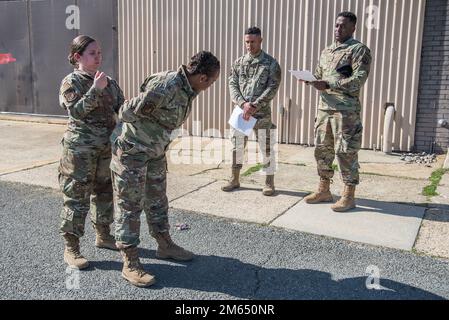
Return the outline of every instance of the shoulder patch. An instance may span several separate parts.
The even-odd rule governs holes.
[[[364,55],[362,59],[362,64],[367,65],[371,63],[371,57],[368,55]]]
[[[369,49],[365,47],[364,49],[363,47],[363,51],[362,64],[363,64],[367,65],[371,63],[372,59],[371,53]]]
[[[66,79],[61,83],[60,93],[68,103],[75,101],[77,99],[78,95],[75,89],[71,83]]]
[[[70,103],[71,102],[75,101],[77,99],[77,95],[74,89],[72,88],[70,88],[63,92],[64,97],[66,100],[66,101]]]
[[[148,116],[149,116],[155,108],[160,102],[160,101],[163,97],[163,95],[159,93],[154,90],[150,90],[152,91],[147,92],[142,110],[142,114]]]
[[[64,81],[62,84],[60,91],[62,93],[63,93],[72,88],[71,84],[67,81]]]

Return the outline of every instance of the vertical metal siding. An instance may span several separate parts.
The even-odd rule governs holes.
[[[388,102],[394,103],[397,111],[395,121],[393,140],[395,150],[411,150],[414,140],[422,35],[424,20],[425,0],[192,0],[119,0],[118,12],[119,28],[119,79],[127,97],[135,96],[144,78],[152,73],[171,69],[176,70],[179,65],[188,62],[190,56],[200,50],[211,50],[220,60],[222,67],[221,76],[213,87],[199,96],[194,103],[192,114],[184,127],[193,135],[222,136],[228,128],[227,120],[233,108],[227,88],[227,79],[232,62],[244,53],[243,33],[248,26],[257,25],[263,30],[263,49],[278,60],[283,70],[283,80],[278,94],[273,102],[273,121],[278,127],[278,137],[285,143],[313,144],[314,120],[318,103],[318,94],[314,89],[298,84],[289,73],[289,69],[305,69],[313,71],[322,50],[333,41],[333,26],[337,12],[346,10],[353,11],[359,17],[355,37],[371,48],[373,56],[372,71],[362,94],[364,132],[362,148],[380,147],[382,142],[383,106]],[[367,10],[369,6],[378,6],[379,28],[367,28],[370,18]]]
[[[99,40],[103,50],[103,63],[101,69],[109,75],[113,76],[116,72],[115,34],[112,28],[116,23],[115,19],[117,15],[115,8],[116,1],[106,0],[57,0],[19,0],[15,1],[0,1],[0,29],[2,33],[0,39],[0,53],[11,53],[18,61],[5,65],[0,65],[0,111],[27,113],[59,115],[67,115],[66,111],[59,107],[58,96],[61,80],[74,69],[67,60],[69,44],[77,34],[87,34]],[[65,8],[75,4],[80,8],[81,30],[68,30],[66,26],[67,13]]]

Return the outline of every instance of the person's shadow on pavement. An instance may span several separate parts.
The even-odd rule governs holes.
[[[194,260],[190,262],[162,263],[143,263],[145,270],[156,276],[156,284],[148,288],[154,290],[165,288],[182,288],[207,292],[217,292],[241,299],[303,300],[313,299],[318,300],[336,299],[387,300],[417,299],[424,300],[445,298],[421,289],[388,279],[379,279],[380,290],[367,288],[367,281],[370,288],[376,282],[365,277],[359,277],[340,280],[334,280],[330,273],[307,269],[301,269],[297,270],[281,268],[268,268],[243,262],[235,258],[203,255],[196,255]],[[96,261],[91,264],[92,268],[121,271],[122,263],[107,261]],[[155,254],[154,250],[139,248],[141,257],[153,259]]]

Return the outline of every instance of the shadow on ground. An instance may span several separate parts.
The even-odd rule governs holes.
[[[425,220],[444,222],[449,222],[449,205],[443,205],[441,204],[435,205],[431,203],[419,203],[397,202],[390,202],[382,201],[360,198],[356,198],[356,202],[358,207],[343,214],[356,214],[362,211],[367,212],[374,212],[382,214],[396,215],[406,217],[422,218]],[[276,190],[273,199],[280,195],[284,195],[296,197],[299,199],[306,197],[310,193],[306,192],[290,190],[282,190]],[[422,217],[422,212],[418,212],[417,210],[406,211],[402,210],[393,210],[394,205],[401,205],[417,207],[427,210],[432,210],[432,214],[426,214]],[[252,187],[245,186],[231,192],[236,193],[242,191],[248,191],[261,192],[262,187]],[[339,201],[340,196],[334,194],[334,202]]]
[[[275,189],[275,194],[271,197],[275,198],[277,196],[282,195],[298,197],[298,199],[299,199],[303,198],[309,194],[310,193],[305,192],[290,190],[281,189],[281,190]],[[248,191],[261,192],[263,188],[263,186],[256,187],[252,187],[244,186],[246,187],[241,187],[233,191],[232,192],[232,193],[236,193],[242,191]]]
[[[159,290],[165,288],[181,288],[206,292],[216,292],[226,294],[239,299],[305,300],[309,299],[326,300],[352,299],[373,300],[402,300],[417,299],[424,300],[445,299],[442,297],[421,289],[395,281],[384,279],[380,279],[381,290],[367,289],[367,277],[359,277],[340,280],[334,280],[330,273],[307,269],[296,270],[281,268],[267,268],[243,262],[237,259],[227,257],[198,255],[192,262],[171,264],[159,263],[145,264],[144,268],[157,277],[157,283],[146,290]],[[104,261],[92,261],[89,269],[112,270],[121,271],[122,264],[118,262]],[[155,252],[144,248],[140,248],[140,257],[153,259]],[[369,281],[368,285],[374,283]]]

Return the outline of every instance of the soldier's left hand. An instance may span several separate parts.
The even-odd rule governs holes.
[[[256,108],[248,102],[244,104],[243,113],[243,118],[245,121],[249,121],[251,115],[255,114]]]
[[[318,81],[314,81],[310,83],[318,90],[321,91],[327,90],[329,88],[329,84],[325,81],[319,80]]]

